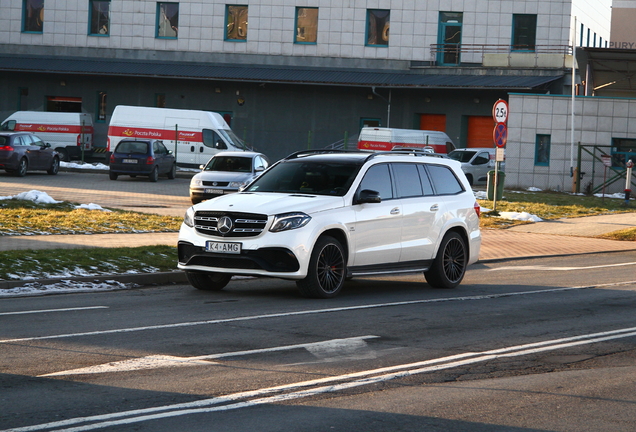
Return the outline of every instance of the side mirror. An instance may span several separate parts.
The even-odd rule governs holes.
[[[45,148],[50,148],[51,146],[51,144],[49,143],[43,143],[41,147],[44,149]]]
[[[365,189],[359,192],[357,197],[356,204],[371,203],[381,203],[381,198],[379,192],[377,191]]]
[[[171,150],[167,150],[167,154],[169,155],[173,154],[173,151]]]
[[[259,167],[258,165],[255,169],[255,172],[261,172],[265,170],[265,169],[261,164]]]
[[[227,146],[223,140],[218,140],[217,142],[216,140],[215,147],[216,149],[223,150],[227,149]]]

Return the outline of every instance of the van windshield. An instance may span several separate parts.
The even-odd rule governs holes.
[[[231,129],[220,129],[218,132],[224,139],[235,147],[241,150],[248,151],[254,150],[248,146],[239,138],[235,134]]]

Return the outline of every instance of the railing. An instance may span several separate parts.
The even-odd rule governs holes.
[[[480,63],[485,66],[504,66],[513,67],[517,66],[542,67],[569,67],[568,60],[572,53],[572,47],[567,45],[542,45],[524,46],[477,44],[431,44],[430,49],[430,66],[460,66],[464,63]],[[556,64],[558,66],[550,66]]]

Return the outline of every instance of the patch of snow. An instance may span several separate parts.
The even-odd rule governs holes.
[[[535,215],[530,214],[526,212],[499,212],[499,217],[503,219],[523,221],[540,222],[544,220]]]
[[[85,282],[70,280],[63,280],[52,284],[42,284],[38,282],[28,283],[23,286],[7,289],[0,289],[0,297],[34,296],[50,294],[91,292],[100,291],[111,291],[135,288],[138,285],[130,283],[125,284],[115,280],[111,280],[90,282]]]

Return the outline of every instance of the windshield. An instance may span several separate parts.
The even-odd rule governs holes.
[[[238,172],[249,173],[252,169],[252,158],[229,156],[215,156],[210,161],[205,168],[205,171],[217,171]]]
[[[239,138],[235,134],[231,129],[221,129],[217,132],[226,139],[226,141],[230,143],[235,147],[241,150],[247,151],[251,151],[253,149],[248,146]]]
[[[247,192],[270,192],[293,193],[321,195],[344,196],[349,189],[361,165],[354,162],[326,162],[295,160],[291,161],[285,161],[273,166],[248,187]]]
[[[448,155],[449,158],[456,160],[463,163],[468,163],[473,157],[476,153],[476,151],[462,151],[457,150],[450,152]]]

